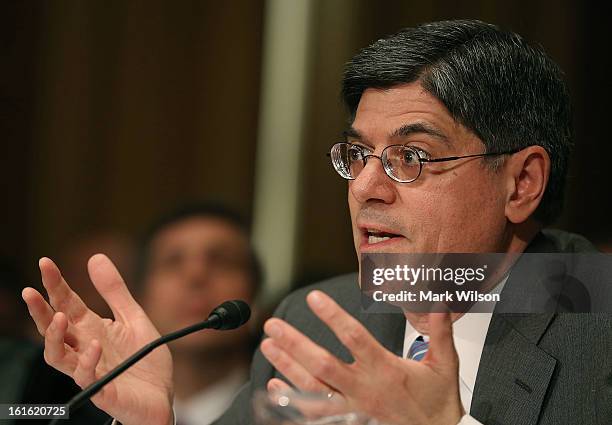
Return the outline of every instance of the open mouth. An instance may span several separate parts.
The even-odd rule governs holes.
[[[373,229],[365,229],[365,235],[367,238],[367,243],[370,245],[376,244],[384,242],[391,240],[395,238],[401,238],[402,236],[398,234],[388,233],[390,232],[385,232]]]

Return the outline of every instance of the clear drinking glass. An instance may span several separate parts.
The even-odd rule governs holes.
[[[321,393],[308,393],[295,390],[287,390],[276,392],[269,392],[262,390],[256,392],[253,401],[254,414],[257,425],[378,425],[377,421],[373,420],[362,414],[351,411],[341,397],[331,397],[327,394]]]

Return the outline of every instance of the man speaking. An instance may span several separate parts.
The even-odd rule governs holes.
[[[521,37],[480,21],[441,21],[407,29],[364,48],[347,65],[341,90],[351,118],[344,140],[332,146],[330,154],[335,170],[348,181],[348,197],[356,255],[367,253],[480,253],[576,252],[593,250],[584,238],[564,233],[541,231],[561,210],[571,142],[569,98],[558,67],[540,50],[527,44]],[[337,278],[291,294],[264,327],[267,337],[254,357],[250,379],[219,424],[252,424],[250,402],[254,389],[294,386],[307,391],[321,391],[345,401],[353,409],[390,424],[611,424],[612,321],[608,316],[568,314],[505,315],[413,314],[398,315],[364,314],[361,310],[357,274]],[[114,313],[115,321],[98,317],[81,302],[49,259],[39,262],[50,305],[31,287],[22,294],[45,342],[45,356],[50,365],[73,377],[80,386],[88,385],[158,334],[106,256],[96,255],[88,263],[91,279]],[[162,347],[123,374],[92,399],[96,405],[124,424],[172,424],[172,363],[168,350]]]

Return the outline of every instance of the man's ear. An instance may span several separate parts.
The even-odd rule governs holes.
[[[546,150],[540,146],[530,146],[514,154],[506,160],[505,169],[507,180],[508,195],[506,201],[505,214],[509,221],[515,224],[523,223],[534,213],[540,203],[545,191],[548,182],[550,171],[550,158]]]

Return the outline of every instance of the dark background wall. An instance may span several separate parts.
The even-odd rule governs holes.
[[[3,205],[0,214],[2,229],[1,255],[16,257],[32,282],[36,280],[36,258],[42,255],[52,256],[75,236],[106,228],[135,235],[157,214],[184,200],[213,197],[233,204],[248,216],[252,210],[261,60],[265,10],[265,0],[220,1],[5,1],[0,4],[0,135],[3,147],[0,171]],[[595,240],[612,240],[610,185],[612,177],[606,115],[610,90],[605,74],[609,47],[604,15],[587,3],[576,0],[548,1],[415,1],[317,0],[313,2],[312,52],[303,162],[299,225],[297,281],[355,269],[355,261],[346,204],[346,184],[333,173],[324,154],[340,134],[346,120],[338,94],[342,65],[359,48],[388,33],[426,21],[451,18],[479,18],[519,32],[533,42],[541,44],[565,71],[575,106],[576,151],[572,161],[566,211],[557,226],[582,233]]]
[[[5,149],[1,176],[5,202],[2,209],[3,243],[2,252],[18,258],[35,274],[35,258],[41,255],[55,256],[67,242],[91,231],[112,230],[128,233],[139,232],[154,216],[183,201],[210,196],[233,204],[246,213],[250,213],[260,72],[263,1],[210,2],[206,1],[72,1],[52,2],[25,1],[3,2],[1,6],[3,59],[2,68],[2,138]]]

